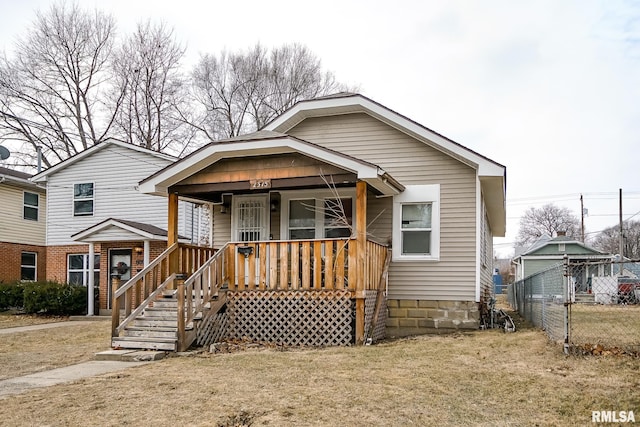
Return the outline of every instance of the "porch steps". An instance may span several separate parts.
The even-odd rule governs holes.
[[[112,338],[112,348],[177,351],[177,300],[170,295],[164,295],[153,302],[153,306],[148,307],[128,326],[124,330],[123,336]],[[187,330],[193,329],[193,324],[186,326]]]

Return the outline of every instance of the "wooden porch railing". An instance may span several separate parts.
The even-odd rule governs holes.
[[[213,300],[224,303],[224,299],[220,294],[220,289],[228,280],[225,270],[225,260],[224,256],[227,252],[227,244],[222,249],[218,251],[201,265],[186,281],[181,278],[177,281],[176,292],[178,299],[177,329],[178,337],[178,349],[183,352],[191,343],[195,337],[187,338],[187,326],[192,323],[197,315],[207,316],[209,311],[218,311],[222,304],[215,305]],[[194,334],[196,328],[191,328]]]
[[[229,280],[229,290],[325,290],[344,289],[356,292],[356,263],[358,247],[356,239],[323,239],[317,240],[274,241],[239,243],[228,243],[227,248],[227,262],[226,269]],[[368,241],[365,248],[366,254],[364,289],[377,289],[380,276],[384,268],[387,246]]]
[[[114,283],[112,303],[112,337],[116,337],[164,290],[173,288],[176,274],[183,273],[190,275],[197,271],[214,253],[216,249],[191,245],[184,245],[176,243],[169,247],[148,265],[125,283],[119,286]],[[178,265],[178,271],[172,271],[171,265]],[[120,318],[124,313],[124,319]]]

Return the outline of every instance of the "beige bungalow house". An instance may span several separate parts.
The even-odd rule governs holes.
[[[194,339],[206,344],[207,337],[222,335],[293,344],[359,344],[388,335],[396,336],[463,329],[477,329],[492,285],[492,237],[505,235],[506,168],[493,161],[360,94],[345,93],[298,103],[256,133],[211,143],[140,181],[140,192],[168,197],[168,250],[151,265],[117,290],[115,298],[130,301],[121,305],[125,313],[113,312],[113,347],[186,348]],[[213,245],[216,253],[210,256],[183,249],[178,241],[177,205],[180,198],[213,204]],[[157,298],[171,288],[177,303],[177,332],[172,339],[135,338],[127,330],[140,330],[140,316],[150,314],[162,301]]]

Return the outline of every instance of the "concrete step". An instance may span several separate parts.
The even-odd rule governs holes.
[[[124,349],[116,350],[113,349],[104,351],[95,354],[95,360],[102,361],[114,361],[135,362],[153,361],[163,359],[167,353],[164,351],[146,350]]]
[[[156,338],[134,337],[128,337],[124,337],[112,338],[112,348],[117,349],[141,349],[156,350],[177,351],[177,338]]]

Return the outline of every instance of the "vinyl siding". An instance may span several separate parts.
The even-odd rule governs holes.
[[[389,275],[389,299],[455,300],[474,301],[476,292],[476,276],[478,272],[476,265],[476,198],[477,178],[475,170],[455,159],[363,113],[306,119],[287,132],[297,137],[378,165],[404,185],[440,184],[440,261],[398,261],[391,264]],[[391,222],[388,217],[380,222],[380,227],[376,227],[376,233],[391,236]],[[387,227],[386,234],[382,227]]]
[[[535,274],[539,273],[559,264],[562,264],[563,260],[560,258],[556,259],[524,259],[522,260],[524,267],[524,273],[523,278],[526,278]]]
[[[44,194],[32,189],[24,189],[20,187],[9,184],[6,182],[0,184],[0,242],[17,243],[33,245],[45,245],[46,221],[46,198]],[[39,194],[39,200],[38,221],[24,219],[23,211],[24,191]]]
[[[481,256],[480,277],[481,298],[487,298],[492,295],[493,291],[493,239],[490,224],[485,214],[486,208],[482,210],[481,220],[485,225],[480,229],[485,231],[481,238],[481,245],[485,247],[486,255],[485,259],[484,261]],[[482,202],[484,208],[484,199]]]
[[[162,159],[149,154],[114,145],[109,145],[87,157],[49,176],[47,187],[48,211],[47,245],[61,245],[78,244],[69,236],[110,218],[123,219],[151,224],[167,230],[167,219],[168,203],[165,197],[142,194],[137,190],[138,182],[169,164],[169,160]],[[73,216],[73,185],[79,183],[94,182],[94,214],[89,216]],[[190,216],[185,219],[185,202],[180,202],[179,234],[189,237],[192,232],[186,228],[191,223]]]
[[[220,206],[214,206],[213,240],[214,243],[213,248],[221,248],[225,244],[231,240],[231,219],[230,208],[227,209],[227,213],[224,214],[220,213]]]

